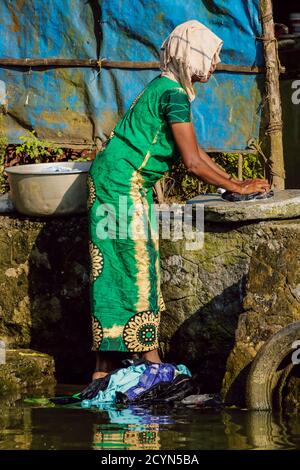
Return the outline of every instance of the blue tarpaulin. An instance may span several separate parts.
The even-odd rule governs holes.
[[[262,35],[259,13],[259,0],[63,0],[2,0],[0,4],[0,58],[25,58],[104,59],[122,61],[158,61],[160,44],[176,25],[190,19],[197,19],[209,27],[224,40],[221,58],[223,64],[247,66],[264,66],[262,43],[258,38]],[[129,106],[135,97],[152,78],[159,74],[159,70],[79,68],[0,66],[0,98],[7,101],[7,113],[5,117],[5,126],[10,143],[17,143],[19,136],[34,128],[39,136],[62,144],[90,145],[97,137],[102,141],[106,139],[119,117]],[[215,73],[208,84],[197,84],[198,95],[192,106],[193,118],[200,144],[208,150],[244,150],[250,137],[258,138],[260,123],[260,109],[264,79],[262,74],[219,71]]]

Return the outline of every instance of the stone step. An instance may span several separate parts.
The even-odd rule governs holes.
[[[55,367],[54,360],[50,355],[27,349],[7,349],[1,358],[4,363],[0,364],[0,397],[15,393],[34,393],[39,390],[44,389],[48,390],[54,387],[56,383],[55,374]]]

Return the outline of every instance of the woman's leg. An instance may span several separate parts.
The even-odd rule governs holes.
[[[96,363],[95,372],[93,373],[92,380],[105,377],[109,373],[116,369],[122,367],[122,360],[123,360],[129,357],[135,357],[138,355],[131,353],[123,353],[112,351],[96,351]],[[142,358],[151,362],[158,363],[162,363],[158,352],[158,348],[153,350],[141,353]]]
[[[96,361],[95,370],[92,377],[93,380],[104,377],[110,372],[114,369],[113,360],[111,352],[103,352],[97,351],[96,354]]]
[[[141,354],[142,358],[151,362],[158,363],[162,363],[162,362],[159,355],[158,350],[159,349],[155,349],[150,351],[144,352]]]
[[[116,369],[123,367],[122,360],[132,357],[132,353],[113,351],[96,351],[96,363],[95,370],[92,377],[92,380],[105,377],[106,375]]]

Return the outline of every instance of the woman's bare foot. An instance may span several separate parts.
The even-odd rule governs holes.
[[[106,377],[108,374],[108,372],[96,371],[95,371],[92,376],[92,380],[96,380],[97,379]]]
[[[115,362],[113,356],[110,352],[106,352],[98,351],[96,353],[96,361],[95,370],[92,376],[92,380],[94,380],[100,378],[104,378],[109,373],[115,369]]]
[[[158,353],[158,349],[155,349],[155,350],[144,352],[141,355],[142,358],[151,362],[156,363],[162,363],[162,362],[160,358]]]

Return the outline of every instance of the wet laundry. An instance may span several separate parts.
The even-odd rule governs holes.
[[[197,392],[197,388],[190,376],[180,373],[170,382],[162,381],[149,388],[132,400],[127,397],[126,393],[116,392],[116,404],[120,404],[127,405],[131,404],[138,405],[165,404],[177,402],[181,402],[185,398]]]
[[[122,361],[123,367],[117,369],[112,371],[103,378],[95,379],[86,387],[82,391],[69,396],[57,396],[50,399],[52,403],[59,405],[79,404],[84,408],[88,408],[94,406],[103,409],[107,406],[116,405],[164,403],[175,401],[180,401],[184,398],[197,392],[190,370],[185,365],[181,364],[177,365],[173,363],[155,363],[142,359],[126,359]]]
[[[270,190],[270,191],[262,193],[263,192],[256,192],[248,194],[242,194],[234,192],[228,191],[222,192],[221,197],[225,200],[232,202],[249,201],[256,200],[260,200],[267,199],[274,196],[274,194],[273,190]]]
[[[180,372],[181,366],[177,367],[171,364],[162,364],[156,363],[147,367],[143,374],[140,376],[139,381],[137,385],[133,386],[125,392],[129,400],[133,400],[151,387],[155,385],[160,382],[171,382]]]
[[[84,398],[81,402],[81,407],[100,406],[106,403],[135,403],[140,396],[144,395],[149,391],[153,392],[154,389],[163,383],[171,384],[178,376],[185,376],[188,380],[193,376],[188,368],[182,364],[177,365],[165,363],[151,363],[148,361],[132,361],[131,365],[117,370],[110,374],[109,378],[99,379],[94,390],[94,396],[89,398]],[[86,390],[82,392],[82,397],[87,397]],[[91,390],[94,380],[88,388]],[[98,384],[99,389],[95,388]]]

